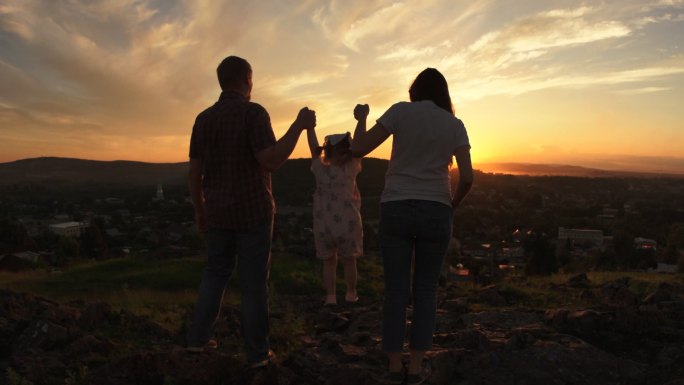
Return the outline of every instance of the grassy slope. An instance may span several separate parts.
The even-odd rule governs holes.
[[[173,329],[180,326],[182,314],[193,306],[205,263],[205,258],[156,259],[132,256],[120,259],[81,262],[58,272],[39,270],[17,273],[0,272],[0,288],[31,293],[62,302],[77,300],[109,302],[115,309],[125,309],[140,315],[147,315]],[[321,277],[321,262],[315,259],[297,257],[285,254],[274,254],[270,279],[271,295],[324,295]],[[372,258],[361,258],[359,262],[359,294],[367,298],[379,299],[381,287],[381,266]],[[239,303],[238,277],[233,275],[228,284],[224,301],[233,304]],[[338,293],[344,293],[341,265],[339,269]]]
[[[204,257],[171,259],[154,259],[143,257],[130,257],[103,261],[89,261],[76,264],[60,272],[50,272],[39,270],[20,273],[0,272],[0,288],[27,292],[63,302],[74,300],[94,301],[99,300],[106,301],[116,308],[124,308],[136,313],[153,313],[144,309],[170,307],[189,308],[193,306],[205,261]],[[275,252],[271,272],[270,285],[273,295],[323,295],[321,276],[321,261]],[[569,275],[558,274],[548,277],[511,277],[499,283],[499,288],[518,298],[517,306],[540,308],[562,306],[584,305],[571,298],[565,298],[559,293],[548,290],[549,286],[567,282]],[[599,286],[622,277],[630,277],[630,289],[641,296],[653,292],[660,282],[684,282],[684,275],[662,275],[633,272],[593,272],[588,275],[593,286]],[[367,257],[359,260],[359,291],[361,296],[373,300],[380,300],[382,296],[382,268],[377,257]],[[239,302],[238,278],[234,275],[228,283],[225,302],[235,304]],[[474,288],[464,282],[454,294],[468,296]],[[339,267],[338,294],[344,293],[341,265]]]

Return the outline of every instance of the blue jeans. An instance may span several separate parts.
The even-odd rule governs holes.
[[[195,306],[191,325],[187,334],[188,346],[204,346],[212,336],[215,324],[219,316],[225,287],[237,262],[237,266],[241,296],[241,330],[244,340],[247,359],[250,364],[268,358],[269,345],[268,282],[271,252],[272,228],[272,219],[257,227],[249,230],[233,230],[209,229],[207,236],[208,262],[204,272],[199,290],[198,300]]]
[[[421,200],[403,200],[381,203],[380,236],[380,243],[383,262],[385,284],[383,314],[382,351],[388,352],[402,352],[406,330],[406,311],[411,293],[413,297],[413,316],[410,332],[410,349],[415,350],[429,350],[432,344],[436,313],[436,295],[439,276],[451,236],[452,220],[452,209],[443,203]],[[414,266],[412,280],[411,275],[412,259]],[[411,280],[413,284],[411,291]]]

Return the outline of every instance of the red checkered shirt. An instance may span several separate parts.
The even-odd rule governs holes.
[[[197,116],[193,129],[190,144],[189,158],[202,161],[203,169],[202,185],[209,228],[216,228],[237,230],[248,229],[260,224],[272,218],[274,210],[270,172],[261,167],[254,154],[275,144],[276,142],[267,111],[260,105],[249,101],[237,92],[222,92],[218,101]]]

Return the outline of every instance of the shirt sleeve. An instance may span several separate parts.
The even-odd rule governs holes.
[[[275,145],[276,141],[274,133],[271,125],[269,113],[259,104],[253,103],[251,107],[247,110],[246,122],[248,133],[249,142],[252,150],[255,153]]]
[[[201,159],[203,151],[202,144],[203,142],[201,138],[202,136],[199,121],[199,116],[196,120],[192,130],[190,141],[189,152],[189,158],[194,159]]]
[[[407,102],[400,102],[391,106],[381,117],[377,119],[377,122],[381,124],[390,134],[395,134],[398,127],[398,122],[400,122],[401,116],[401,112],[403,109],[402,105]]]
[[[459,148],[465,146],[466,146],[470,149],[471,148],[466,128],[462,121],[460,119],[456,119],[458,120],[459,127],[456,139],[456,144],[455,148]]]

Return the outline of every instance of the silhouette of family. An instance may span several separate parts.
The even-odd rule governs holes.
[[[342,260],[346,290],[344,299],[348,304],[358,301],[356,259],[363,254],[363,232],[360,211],[361,198],[356,182],[362,158],[393,135],[393,143],[381,199],[379,233],[384,275],[384,295],[382,315],[382,349],[387,355],[388,367],[380,382],[391,384],[421,384],[430,377],[429,367],[423,364],[425,354],[432,346],[436,312],[436,295],[440,271],[451,237],[454,212],[469,191],[473,181],[469,139],[464,124],[455,116],[446,79],[438,70],[430,67],[419,73],[409,88],[410,102],[398,102],[385,111],[367,131],[368,104],[357,104],[352,113],[357,122],[353,136],[348,132],[326,136],[321,147],[316,134],[316,113],[306,107],[302,108],[286,133],[276,140],[267,110],[251,101],[252,69],[247,60],[230,55],[219,64],[216,74],[222,91],[217,102],[197,116],[191,135],[189,183],[198,231],[206,233],[208,257],[187,337],[187,351],[196,351],[218,347],[212,336],[227,282],[236,267],[239,275],[241,326],[249,368],[267,367],[276,356],[269,346],[268,282],[275,204],[272,194],[271,173],[284,164],[293,151],[302,131],[306,130],[316,184],[313,200],[314,238],[317,258],[323,260],[324,306],[337,304],[336,281],[338,260]],[[402,360],[409,302],[414,306],[409,338],[410,355],[406,367]],[[459,177],[456,190],[452,192],[449,172],[455,156]]]

